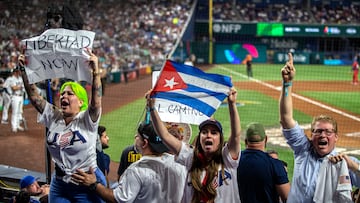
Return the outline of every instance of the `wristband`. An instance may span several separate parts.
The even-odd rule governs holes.
[[[148,111],[150,111],[150,112],[155,110],[155,108],[153,107],[148,107]]]
[[[25,67],[20,65],[19,65],[15,68],[18,69],[21,71],[25,71]]]
[[[285,92],[285,96],[288,96],[288,87],[292,86],[292,82],[290,81],[288,82],[284,82],[283,80],[283,87]]]
[[[96,182],[89,185],[89,190],[92,191],[96,191],[97,186],[99,183],[97,180]]]

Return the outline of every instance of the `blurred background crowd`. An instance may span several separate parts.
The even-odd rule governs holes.
[[[105,0],[101,1],[85,0],[74,1],[22,0],[14,1],[6,0],[0,2],[0,73],[13,69],[16,65],[16,57],[19,53],[21,40],[41,34],[46,28],[47,15],[50,8],[61,10],[62,5],[68,5],[81,15],[83,22],[83,29],[96,32],[94,46],[103,68],[109,70],[106,72],[116,71],[126,66],[136,68],[140,66],[149,66],[153,68],[163,63],[164,59],[168,56],[179,37],[188,19],[192,14],[192,8],[195,8],[196,20],[207,19],[209,14],[207,9],[208,5],[206,0],[195,1],[191,0],[174,0],[170,1],[164,0]],[[323,1],[317,0],[295,1],[291,4],[277,3],[267,3],[267,1],[258,1],[263,3],[255,3],[251,0],[213,0],[213,12],[214,20],[246,22],[281,22],[322,24],[326,23],[341,24],[354,24],[360,22],[360,1]]]

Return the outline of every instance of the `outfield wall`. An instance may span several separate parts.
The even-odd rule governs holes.
[[[177,48],[173,57],[183,61],[192,53],[197,56],[196,62],[200,64],[206,64],[210,63],[221,64],[228,63],[235,64],[245,58],[249,51],[244,45],[250,45],[256,48],[259,56],[253,57],[254,62],[265,63],[283,63],[283,55],[292,50],[295,52],[295,63],[306,64],[350,65],[355,55],[360,52],[360,26],[356,25],[330,25],[297,24],[275,23],[254,23],[213,21],[212,30],[213,39],[209,40],[209,26],[208,21],[196,21],[194,24],[187,33],[193,33],[193,37],[186,36]]]

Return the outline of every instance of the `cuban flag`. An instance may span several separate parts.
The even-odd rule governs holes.
[[[169,60],[168,59],[160,73],[151,93],[151,97],[155,99],[155,107],[162,121],[171,122],[195,124],[198,125],[203,121],[210,118],[228,95],[232,85],[230,77],[217,74],[206,73],[195,67],[186,65]]]

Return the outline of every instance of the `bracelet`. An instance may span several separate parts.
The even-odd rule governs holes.
[[[25,67],[23,66],[18,65],[16,68],[17,69],[19,69],[21,71],[25,71]]]
[[[99,72],[93,72],[93,76],[95,76],[99,75]]]
[[[292,86],[292,81],[286,82],[283,81],[283,86],[286,87]]]
[[[89,190],[92,191],[96,191],[97,185],[101,182],[97,181],[96,182],[89,185]]]
[[[292,81],[286,82],[283,81],[283,87],[285,92],[285,96],[288,96],[288,87],[292,86]]]
[[[155,108],[153,107],[148,107],[148,111],[150,111],[150,112],[155,110]]]

